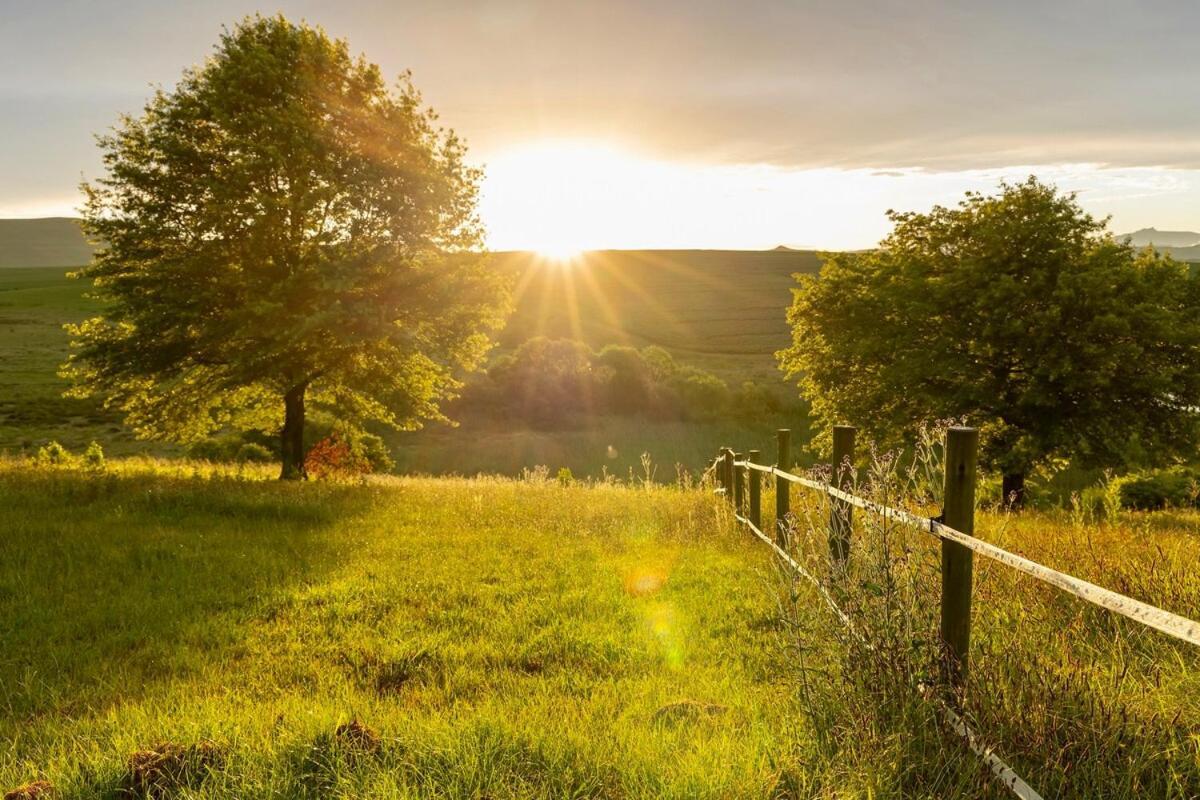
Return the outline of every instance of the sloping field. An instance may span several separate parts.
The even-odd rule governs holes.
[[[61,217],[32,219],[0,219],[0,268],[49,267],[73,267],[85,264],[91,258],[91,249],[81,230],[77,219]]]
[[[37,779],[48,780],[71,797],[99,797],[139,786],[139,775],[169,786],[153,796],[358,798],[777,797],[799,786],[809,736],[796,708],[787,649],[779,644],[773,597],[760,583],[769,561],[745,539],[720,536],[711,499],[702,493],[637,487],[563,488],[554,483],[409,480],[370,486],[284,485],[178,469],[125,467],[97,476],[0,464],[0,791]],[[178,746],[160,772],[131,766],[131,755],[164,742]]]
[[[68,337],[62,325],[83,319],[96,311],[98,304],[84,296],[85,284],[68,278],[61,267],[0,270],[0,450],[34,449],[52,438],[74,449],[85,447],[91,440],[99,440],[109,451],[119,453],[145,449],[122,429],[118,418],[103,411],[97,402],[62,397],[68,383],[56,374],[68,351]]]
[[[534,335],[577,338],[598,349],[608,344],[662,345],[681,361],[715,372],[736,388],[749,379],[786,391],[772,354],[788,342],[785,311],[791,299],[792,273],[818,269],[817,256],[808,252],[703,251],[604,251],[586,254],[568,266],[526,253],[496,254],[497,267],[514,270],[518,276],[516,309],[500,340],[501,348],[513,348]],[[160,447],[136,441],[122,431],[118,419],[92,403],[62,398],[66,384],[56,373],[67,354],[67,336],[61,326],[96,312],[97,303],[85,297],[86,284],[68,279],[62,267],[0,270],[0,437],[0,450],[29,450],[54,438],[76,451],[95,439],[111,452],[168,452]],[[441,429],[395,437],[402,467],[427,471],[513,471],[536,464],[567,465],[579,472],[598,474],[602,465],[622,474],[637,464],[644,448],[668,470],[678,461],[693,466],[705,457],[722,430],[702,437],[669,426],[613,421],[604,427],[553,438],[520,430],[473,429],[465,432]],[[615,462],[609,457],[610,444],[619,455]],[[788,421],[788,426],[801,427],[802,420]]]
[[[803,251],[645,251],[590,251],[563,265],[528,253],[497,254],[497,263],[518,271],[517,310],[500,340],[509,348],[537,335],[579,339],[596,348],[607,344],[660,345],[685,362],[697,364],[730,379],[768,378],[778,383],[773,353],[789,344],[786,314],[796,273],[815,273],[821,264],[815,252]]]
[[[852,582],[831,587],[873,648],[858,649],[809,583],[782,581],[765,546],[731,523],[725,505],[704,491],[622,484],[564,485],[554,480],[383,479],[357,485],[261,481],[261,471],[123,461],[92,472],[0,462],[0,791],[44,779],[68,797],[245,798],[684,798],[1009,797],[1007,791],[943,725],[919,691],[937,671],[925,654],[936,626],[938,549],[930,536],[878,538],[855,520]],[[978,560],[967,712],[983,739],[1047,798],[1195,798],[1200,791],[1200,673],[1196,649],[1075,601],[986,560]],[[979,514],[978,536],[1051,566],[1190,617],[1200,616],[1196,511],[1098,518],[1062,514]],[[826,552],[829,508],[795,495],[800,540]]]

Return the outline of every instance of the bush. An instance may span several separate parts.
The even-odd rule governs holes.
[[[243,443],[241,437],[231,436],[221,436],[198,441],[190,445],[187,449],[188,458],[216,463],[222,463],[234,461]]]
[[[48,466],[56,466],[69,465],[74,459],[70,453],[66,448],[56,441],[52,441],[39,449],[36,456],[36,460],[39,465]]]
[[[235,459],[239,463],[269,463],[276,460],[275,454],[269,449],[263,445],[251,442],[248,442],[241,445],[236,452]]]
[[[90,471],[101,472],[105,469],[106,463],[104,452],[100,444],[93,440],[86,449],[83,455],[83,466]]]
[[[496,399],[500,399],[508,412],[534,425],[546,427],[558,427],[596,410],[598,381],[592,360],[594,354],[585,344],[569,340],[552,340],[539,337],[525,342],[516,352],[497,361],[489,371],[489,376],[496,388]]]
[[[332,433],[331,435],[319,441],[310,449],[305,459],[305,469],[309,477],[320,480],[325,479],[350,477],[370,473],[370,466],[365,460],[356,456],[349,443]]]
[[[1125,477],[1118,480],[1120,502],[1123,507],[1138,510],[1154,510],[1170,507],[1195,507],[1200,493],[1200,476],[1195,468],[1185,467],[1174,467],[1166,469],[1149,471]]]
[[[387,472],[395,467],[390,451],[382,438],[349,424],[327,412],[320,411],[311,415],[306,426],[305,437],[306,448],[310,451],[326,440],[334,438],[349,448],[351,453],[356,459],[365,462],[367,472]]]
[[[360,432],[350,438],[351,447],[359,456],[365,459],[374,473],[389,472],[395,467],[395,463],[391,456],[391,451],[381,437],[370,433]]]
[[[574,483],[574,477],[572,471],[566,467],[561,467],[557,473],[557,480],[560,486],[564,487],[568,487]]]
[[[536,427],[561,428],[600,414],[643,415],[659,420],[710,419],[722,415],[729,407],[729,391],[724,381],[701,369],[678,363],[664,348],[653,346],[639,350],[633,347],[610,345],[595,353],[583,343],[571,340],[552,340],[539,337],[528,341],[515,351],[499,359],[489,370],[486,380],[473,384],[464,399],[466,405],[520,419]]]

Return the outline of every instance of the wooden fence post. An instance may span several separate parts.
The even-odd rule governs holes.
[[[775,515],[776,541],[782,546],[786,543],[787,519],[790,509],[790,483],[776,474],[775,479]],[[791,469],[790,438],[790,429],[778,429],[777,434],[777,452],[776,467],[780,470],[787,471]]]
[[[833,462],[830,482],[834,487],[848,492],[853,488],[854,470],[853,464],[856,428],[850,426],[840,425],[833,428]],[[831,498],[830,534],[829,539],[832,562],[836,571],[844,570],[849,557],[851,540],[852,516],[852,505],[837,498]]]
[[[744,508],[745,496],[745,475],[744,468],[736,465],[736,462],[733,467],[734,471],[734,508],[737,513],[741,514]],[[741,461],[745,459],[744,453],[737,453],[735,456],[735,461]]]
[[[733,465],[734,457],[734,451],[726,446],[723,450],[723,460],[721,468],[723,475],[723,481],[725,488],[725,498],[731,505],[734,501],[734,482],[733,478],[734,474],[734,469]]]
[[[748,518],[754,527],[761,531],[762,527],[761,510],[761,473],[757,470],[747,466],[747,478],[749,483],[748,498],[749,505]],[[749,450],[747,458],[750,463],[761,463],[761,452],[757,450]]]
[[[973,553],[958,543],[941,540],[942,577],[941,608],[941,636],[943,647],[943,678],[953,701],[963,687],[967,676],[970,634],[973,573]],[[943,520],[945,525],[968,535],[973,535],[978,431],[972,428],[952,427],[946,434]]]

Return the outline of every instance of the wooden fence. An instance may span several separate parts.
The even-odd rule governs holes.
[[[947,431],[944,447],[943,513],[938,518],[926,518],[851,494],[854,472],[855,428],[848,426],[834,427],[832,469],[828,483],[791,473],[790,430],[778,430],[775,464],[762,464],[759,450],[740,454],[723,447],[712,466],[721,492],[733,506],[735,518],[776,551],[785,564],[815,584],[843,622],[850,623],[820,583],[786,551],[791,484],[829,495],[831,504],[828,532],[831,572],[846,568],[853,552],[852,528],[855,507],[928,533],[941,540],[941,590],[940,613],[942,708],[950,725],[1018,797],[1033,800],[1041,797],[984,744],[959,716],[958,700],[966,679],[969,660],[974,554],[989,558],[1083,600],[1181,640],[1200,647],[1200,623],[1191,620],[1045,566],[973,537],[977,469],[978,431],[972,428],[954,427]],[[760,483],[764,474],[773,476],[775,483],[774,536],[763,533]]]

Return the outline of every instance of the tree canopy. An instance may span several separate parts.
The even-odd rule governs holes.
[[[157,90],[140,115],[123,117],[111,133],[100,137],[105,176],[85,186],[84,229],[103,247],[83,273],[107,302],[104,314],[72,328],[75,351],[64,369],[80,393],[99,393],[140,435],[189,442],[220,428],[281,430],[284,478],[302,476],[305,402],[335,410],[340,419],[408,428],[442,418],[440,402],[456,394],[462,373],[478,366],[507,310],[508,280],[487,267],[476,206],[480,172],[465,163],[465,147],[452,131],[441,129],[406,75],[390,88],[377,67],[316,28],[293,24],[281,17],[254,16],[225,31],[210,59],[186,72],[173,91]]]
[[[888,212],[895,228],[875,251],[827,255],[819,276],[801,276],[788,317],[793,330],[793,345],[779,354],[781,364],[824,423],[848,422],[863,428],[880,441],[893,443],[922,420],[965,417],[981,428],[984,463],[1006,475],[1005,492],[1023,492],[1025,474],[1051,459],[1068,459],[1089,466],[1123,466],[1192,451],[1198,442],[1196,411],[1200,403],[1200,284],[1187,267],[1149,249],[1139,252],[1106,234],[1106,222],[1083,213],[1074,196],[1031,178],[1019,184],[1002,184],[996,195],[969,193],[956,208],[936,207],[926,214]]]

